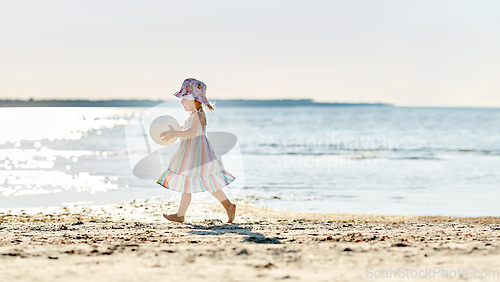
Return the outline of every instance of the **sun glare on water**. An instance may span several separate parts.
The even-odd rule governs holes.
[[[117,115],[117,110],[112,108],[35,108],[6,108],[0,109],[0,167],[0,194],[5,197],[57,193],[65,191],[94,193],[117,189],[116,176],[102,175],[92,171],[91,163],[100,161],[111,156],[122,154],[101,146],[97,137],[101,137],[103,131],[112,129],[117,125],[126,125],[127,111],[122,110]]]

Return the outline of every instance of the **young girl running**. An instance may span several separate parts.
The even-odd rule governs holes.
[[[171,125],[169,131],[162,132],[160,136],[165,140],[168,140],[175,137],[179,137],[181,141],[179,148],[170,161],[169,167],[158,179],[157,183],[168,189],[181,192],[182,196],[177,214],[162,215],[168,220],[178,222],[184,222],[184,217],[191,200],[191,193],[209,191],[213,196],[219,200],[226,210],[228,217],[228,223],[232,223],[235,217],[236,205],[232,203],[221,189],[235,180],[234,176],[224,169],[222,161],[218,159],[212,146],[206,135],[207,120],[202,107],[205,106],[212,113],[214,109],[213,104],[208,102],[206,95],[206,85],[202,82],[193,78],[189,78],[183,81],[182,88],[173,95],[182,99],[181,102],[188,114],[180,131],[176,131]]]

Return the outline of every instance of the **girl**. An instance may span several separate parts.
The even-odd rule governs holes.
[[[173,95],[180,98],[185,111],[189,112],[180,131],[176,131],[171,125],[169,131],[162,132],[160,136],[167,141],[172,138],[179,137],[181,141],[179,148],[170,161],[169,167],[160,177],[156,182],[164,187],[175,191],[182,192],[181,200],[177,214],[162,215],[167,219],[171,221],[180,222],[184,222],[184,216],[191,201],[191,193],[210,191],[213,196],[219,200],[226,210],[228,217],[228,223],[232,223],[235,217],[236,205],[230,202],[226,195],[221,189],[235,180],[234,176],[224,169],[222,161],[218,159],[212,146],[206,135],[206,128],[207,124],[205,115],[202,106],[208,107],[211,114],[214,110],[213,103],[209,103],[206,97],[206,85],[202,82],[193,78],[189,78],[184,81],[180,90]]]

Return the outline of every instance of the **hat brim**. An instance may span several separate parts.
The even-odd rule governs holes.
[[[181,99],[192,100],[196,100],[196,99],[192,94],[182,95],[181,95],[177,93],[173,95]]]

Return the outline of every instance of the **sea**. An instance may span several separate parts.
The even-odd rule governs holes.
[[[207,133],[229,133],[237,141],[220,157],[226,170],[235,176],[236,180],[223,189],[231,199],[282,210],[329,213],[361,213],[407,215],[494,216],[500,216],[500,108],[409,107],[384,105],[368,106],[307,106],[217,107],[213,113],[207,112]],[[117,204],[138,199],[179,201],[180,195],[157,184],[155,177],[144,178],[134,174],[134,168],[144,159],[165,147],[154,143],[149,134],[149,127],[153,119],[161,115],[173,115],[181,125],[187,114],[178,103],[145,108],[119,107],[0,107],[0,209],[60,206]],[[193,201],[216,201],[209,192],[194,194]],[[164,162],[160,171],[167,169]],[[179,141],[169,146],[179,145]]]

